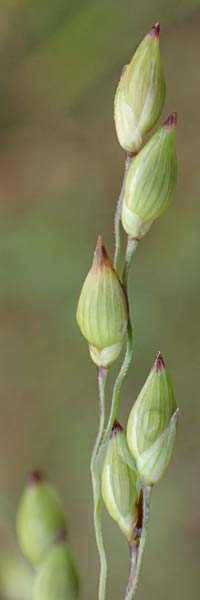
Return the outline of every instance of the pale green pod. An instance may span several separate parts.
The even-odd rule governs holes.
[[[174,445],[176,430],[176,426],[178,415],[172,385],[167,371],[160,353],[158,353],[152,369],[133,407],[129,416],[127,428],[127,440],[130,451],[136,462],[138,474],[142,483],[148,485],[152,485],[158,482],[162,477],[169,463],[172,453]]]
[[[138,510],[138,503],[139,495],[137,487],[137,475],[135,469],[135,464],[130,455],[127,445],[125,434],[118,422],[115,422],[108,445],[102,471],[102,495],[104,502],[109,514],[118,525],[130,544],[134,534],[134,530],[137,522]]]
[[[58,531],[65,526],[65,522],[59,497],[53,487],[48,483],[43,475],[38,471],[31,473],[26,489],[23,494],[18,508],[16,524],[18,540],[23,553],[31,563],[36,564],[43,560],[47,551],[53,542]]]
[[[154,221],[163,213],[171,202],[174,194],[177,176],[176,139],[175,141],[176,123],[176,113],[172,113],[161,127],[147,143],[130,165],[126,179],[122,207],[122,224],[127,234],[132,238],[139,239],[145,235]]]
[[[99,235],[95,252],[92,266],[87,276],[82,288],[78,304],[77,313],[77,321],[82,333],[88,342],[91,356],[96,365],[107,368],[113,363],[118,356],[121,350],[127,328],[128,316],[128,308],[126,296],[120,281],[115,271],[103,245],[102,239]]]
[[[147,34],[137,49],[130,63],[124,67],[120,81],[116,92],[114,110],[115,125],[119,142],[126,152],[137,154],[141,147],[143,140],[145,134],[152,129],[159,117],[165,100],[165,84],[160,54],[160,27],[157,23]]]
[[[63,542],[52,548],[45,559],[40,565],[37,571],[34,589],[33,600],[77,600],[79,596],[79,590],[77,574],[72,557],[69,545],[65,542]]]

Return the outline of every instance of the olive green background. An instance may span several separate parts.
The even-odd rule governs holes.
[[[181,413],[175,453],[170,468],[154,492],[148,541],[137,596],[138,600],[198,599],[200,591],[199,574],[200,528],[199,437],[200,423],[199,372],[199,298],[200,290],[199,267],[200,240],[199,145],[200,130],[199,105],[200,83],[199,68],[200,0],[1,0],[0,37],[0,482],[0,587],[2,600],[31,600],[28,566],[17,551],[14,524],[16,509],[27,473],[32,467],[39,466],[46,470],[62,495],[70,537],[81,575],[82,599],[93,600],[97,598],[98,563],[92,523],[92,501],[89,468],[90,456],[97,426],[96,370],[89,357],[87,345],[79,332],[75,319],[76,305],[81,285],[90,265],[97,234],[102,233],[110,256],[113,251],[113,214],[122,176],[124,156],[117,142],[113,120],[113,98],[121,70],[146,32],[154,22],[161,20],[161,50],[167,84],[167,97],[162,119],[175,109],[178,113],[177,144],[178,148],[179,176],[175,203],[152,228],[139,247],[130,276],[131,307],[135,332],[135,351],[133,363],[122,392],[119,418],[124,426],[131,406],[150,369],[156,351],[161,350],[171,373]],[[109,561],[108,600],[122,600],[128,572],[128,548],[117,527],[105,516],[105,535]]]

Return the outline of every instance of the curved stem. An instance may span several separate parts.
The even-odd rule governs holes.
[[[127,341],[126,350],[123,362],[120,370],[114,385],[112,397],[111,409],[106,430],[106,441],[109,436],[113,426],[114,421],[116,419],[119,401],[119,397],[121,389],[122,384],[126,376],[132,358],[133,350],[133,334],[131,322],[129,317],[127,332]]]
[[[107,572],[107,561],[103,541],[101,519],[102,504],[101,495],[101,482],[100,478],[101,476],[99,462],[99,457],[98,455],[104,433],[105,419],[105,388],[107,376],[107,370],[100,367],[98,370],[99,403],[99,428],[98,433],[92,454],[91,463],[91,474],[93,490],[94,508],[94,524],[96,540],[100,561],[99,595],[98,596],[99,600],[105,600]]]
[[[101,459],[101,452],[105,447],[109,438],[112,427],[117,414],[120,392],[123,381],[126,375],[131,361],[133,350],[133,335],[131,321],[129,316],[127,331],[127,344],[124,359],[121,368],[114,385],[112,398],[111,409],[105,433],[104,434],[105,416],[105,387],[107,372],[105,369],[99,369],[98,374],[99,389],[100,409],[100,419],[99,430],[92,455],[91,466],[91,471],[93,488],[94,506],[94,521],[96,540],[100,558],[99,600],[105,600],[107,572],[107,562],[103,543],[101,519],[102,504],[101,493],[101,473],[100,469]],[[123,281],[126,293],[127,293],[127,282],[129,269],[133,253],[137,246],[137,242],[131,243],[128,239],[125,263]]]
[[[114,385],[112,399],[111,409],[105,435],[105,441],[106,441],[111,431],[114,421],[116,418],[119,400],[120,393],[122,384],[125,378],[129,368],[132,359],[134,343],[132,326],[130,316],[129,317],[127,329],[127,341],[126,350],[123,362],[120,370]],[[137,247],[138,243],[137,241],[129,238],[128,237],[126,254],[122,282],[127,295],[127,289],[128,275],[130,267],[133,254]]]
[[[146,540],[148,528],[149,518],[150,505],[152,490],[152,486],[145,486],[143,490],[143,518],[141,535],[138,548],[134,558],[134,564],[132,564],[132,555],[131,558],[131,567],[130,571],[129,580],[124,600],[133,600],[137,588],[142,562]],[[136,561],[135,559],[136,555]]]
[[[113,391],[110,415],[105,433],[104,434],[105,420],[105,387],[107,376],[107,370],[102,368],[98,368],[99,404],[99,412],[100,416],[98,433],[94,447],[91,460],[91,473],[93,490],[94,508],[94,522],[96,541],[100,559],[99,600],[105,600],[107,572],[107,563],[103,540],[101,517],[102,509],[101,486],[101,451],[105,446],[109,437],[117,411],[121,386],[128,370],[131,361],[133,350],[133,335],[130,317],[129,316],[127,331],[127,345],[124,360],[114,386]],[[121,207],[123,196],[126,173],[131,159],[128,155],[125,162],[125,169],[124,178],[115,216],[115,269],[119,269],[119,263],[121,244],[120,226],[121,212]],[[123,277],[123,284],[127,295],[127,279],[133,253],[137,246],[137,242],[128,238]]]
[[[126,176],[132,157],[127,154],[126,155],[124,173],[121,190],[117,204],[114,220],[114,236],[115,244],[114,263],[114,267],[119,275],[120,263],[121,240],[121,213],[122,203],[124,192]]]
[[[96,460],[101,443],[104,431],[105,423],[105,391],[106,383],[108,372],[108,370],[102,367],[99,367],[97,371],[98,373],[98,382],[99,404],[99,425],[98,432],[94,447],[93,449],[91,463]]]

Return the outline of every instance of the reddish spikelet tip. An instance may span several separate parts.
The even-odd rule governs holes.
[[[155,38],[159,38],[160,36],[160,24],[158,21],[150,30],[148,34],[151,37]]]
[[[54,544],[57,545],[61,544],[66,542],[67,538],[67,532],[66,528],[62,528],[62,529],[58,531],[54,541]]]
[[[157,372],[165,368],[165,364],[161,354],[162,353],[158,352],[155,359],[154,364],[154,368],[156,371]]]
[[[100,267],[105,266],[105,265],[110,267],[113,269],[112,263],[111,262],[108,256],[105,248],[103,242],[102,236],[100,234],[97,239],[97,242],[94,254],[93,265],[93,267],[98,269]]]
[[[119,422],[116,420],[115,420],[113,425],[111,433],[111,437],[118,435],[116,434],[123,431],[123,429]]]
[[[39,470],[40,469],[36,469],[29,473],[28,478],[28,484],[32,485],[36,485],[42,483],[46,478],[46,477],[43,471]]]
[[[177,114],[178,113],[174,112],[170,114],[166,120],[163,125],[166,127],[170,128],[171,127],[176,125],[177,121]]]

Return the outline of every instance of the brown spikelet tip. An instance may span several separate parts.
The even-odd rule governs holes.
[[[122,432],[123,430],[122,426],[120,424],[117,420],[115,420],[113,425],[111,433],[111,437],[113,437],[117,435],[117,433]]]
[[[159,38],[160,34],[160,24],[159,22],[157,23],[153,26],[152,27],[149,32],[148,35],[151,37]]]
[[[42,483],[46,478],[46,477],[43,471],[39,470],[40,469],[36,469],[32,471],[31,471],[28,476],[28,484],[32,485],[36,485]]]
[[[97,243],[96,248],[94,254],[93,264],[93,268],[97,269],[102,267],[104,266],[108,266],[113,269],[112,263],[111,262],[108,256],[105,248],[103,242],[102,236],[100,234],[97,239]]]
[[[162,353],[158,352],[155,359],[154,363],[154,367],[156,371],[157,372],[165,368],[165,364],[161,354]]]
[[[174,112],[170,114],[166,120],[163,125],[168,128],[169,128],[176,125],[177,121],[177,114],[178,113]]]
[[[54,540],[54,544],[57,545],[61,544],[66,542],[67,538],[67,532],[66,528],[63,528],[58,531]]]

